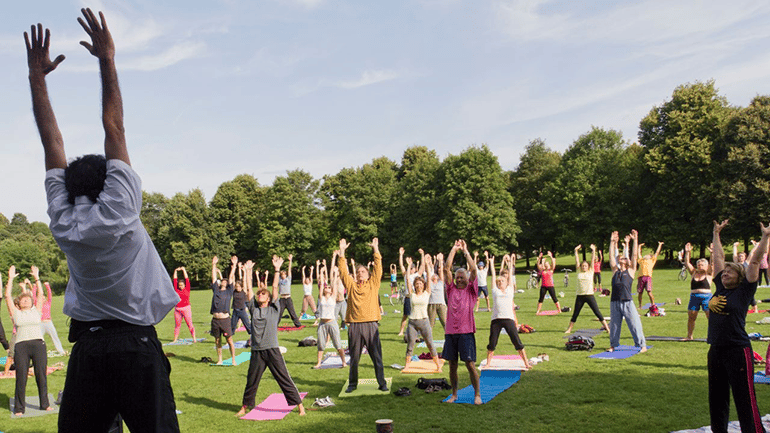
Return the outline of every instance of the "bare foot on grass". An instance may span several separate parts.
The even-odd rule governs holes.
[[[450,403],[454,403],[457,399],[458,398],[456,394],[454,394],[445,402]]]
[[[242,408],[236,413],[236,417],[241,417],[243,416],[247,413],[248,409],[246,406],[242,406]]]

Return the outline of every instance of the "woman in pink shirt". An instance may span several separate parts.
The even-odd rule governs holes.
[[[174,270],[173,279],[173,283],[176,293],[180,296],[180,301],[176,306],[174,312],[175,325],[173,342],[177,342],[183,317],[191,334],[193,342],[196,342],[195,328],[192,321],[190,300],[190,284],[185,267],[179,267]],[[177,273],[181,270],[184,276],[184,281],[178,280],[177,277]]]
[[[538,301],[536,314],[540,314],[540,313],[546,292],[548,292],[556,307],[559,313],[561,312],[561,308],[557,298],[554,286],[553,274],[554,260],[552,253],[549,251],[547,254],[551,261],[544,260],[542,252],[539,254],[537,262],[537,269],[542,273],[541,287]]]

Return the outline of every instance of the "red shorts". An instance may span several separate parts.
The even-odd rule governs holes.
[[[638,282],[637,293],[641,294],[645,289],[648,293],[652,291],[653,287],[652,284],[652,280],[650,276],[641,276],[638,278]]]

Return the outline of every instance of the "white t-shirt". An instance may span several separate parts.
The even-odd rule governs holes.
[[[513,305],[514,291],[512,287],[508,287],[505,292],[498,289],[495,284],[491,291],[493,302],[491,317],[491,320],[500,319],[514,319],[514,312]]]
[[[486,267],[482,270],[483,269],[478,269],[477,271],[477,275],[478,283],[479,287],[486,287],[487,285],[487,277],[488,271]]]
[[[412,293],[411,298],[411,313],[409,318],[415,320],[423,319],[427,319],[428,317],[427,309],[429,301],[430,295],[427,291],[424,291],[420,294]]]

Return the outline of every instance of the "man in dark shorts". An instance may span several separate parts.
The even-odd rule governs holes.
[[[66,256],[70,276],[65,294],[63,311],[70,319],[69,341],[74,343],[69,361],[58,421],[58,432],[107,431],[119,413],[131,431],[179,432],[173,393],[169,377],[171,368],[158,339],[155,327],[180,300],[157,252],[141,221],[142,195],[141,179],[132,167],[126,144],[122,100],[115,63],[115,45],[103,14],[96,15],[89,9],[81,9],[83,17],[77,20],[91,39],[80,43],[98,60],[102,86],[102,122],[104,130],[104,155],[92,154],[67,162],[63,141],[47,91],[46,78],[64,59],[63,54],[51,62],[49,54],[50,32],[38,23],[25,37],[33,111],[44,149],[46,174],[45,183],[51,234]]]
[[[445,332],[445,343],[441,357],[449,362],[450,368],[450,380],[452,388],[452,395],[447,402],[453,402],[457,400],[458,382],[458,358],[465,362],[475,394],[474,404],[481,405],[479,374],[475,367],[476,356],[474,308],[478,297],[478,290],[477,271],[475,263],[467,248],[465,241],[457,240],[448,255],[444,269],[444,277],[448,311]],[[453,278],[451,271],[455,254],[458,250],[462,250],[464,254],[470,270],[462,268],[457,269]]]
[[[232,358],[232,364],[236,366],[234,344],[232,338],[233,331],[232,330],[229,308],[233,295],[234,289],[233,285],[235,276],[235,270],[238,264],[238,260],[236,256],[231,257],[232,266],[228,280],[223,279],[220,271],[217,267],[218,257],[214,256],[212,260],[212,299],[210,312],[213,316],[211,324],[211,334],[215,338],[218,360],[217,365],[223,364],[221,337],[224,335],[229,346]]]

